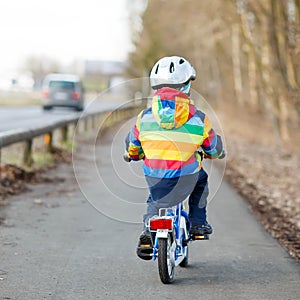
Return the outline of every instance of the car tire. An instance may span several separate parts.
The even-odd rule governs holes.
[[[43,106],[43,110],[46,111],[53,109],[52,108],[52,106]]]

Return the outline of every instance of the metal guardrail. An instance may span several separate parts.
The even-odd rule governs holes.
[[[141,106],[127,106],[114,110],[108,109],[95,111],[83,114],[79,116],[67,116],[64,120],[54,121],[48,123],[41,126],[37,126],[30,128],[23,128],[0,132],[0,164],[1,162],[1,149],[16,143],[25,142],[23,158],[23,163],[29,167],[33,162],[32,155],[32,147],[34,138],[47,135],[46,144],[47,142],[47,150],[51,152],[53,139],[53,132],[58,129],[62,129],[62,140],[66,141],[68,137],[68,129],[71,124],[77,125],[79,121],[87,122],[91,118],[92,128],[95,128],[96,124],[96,120],[94,119],[107,115],[106,119],[101,121],[101,127],[105,128],[112,125],[117,122],[130,117],[142,110]],[[87,124],[85,124],[85,128],[87,129]]]
[[[56,129],[61,127],[68,126],[68,124],[78,122],[79,118],[80,117],[74,117],[70,118],[66,118],[66,120],[53,122],[32,128],[23,128],[0,132],[0,148],[16,143],[27,140],[32,139],[38,136],[51,132]]]

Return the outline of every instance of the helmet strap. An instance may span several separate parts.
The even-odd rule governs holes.
[[[190,95],[190,91],[191,83],[190,80],[187,84],[180,88],[180,91],[184,93],[189,96]]]

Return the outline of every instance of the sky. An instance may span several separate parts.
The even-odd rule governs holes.
[[[32,55],[49,57],[58,61],[63,64],[68,64],[77,59],[117,60],[120,61],[125,60],[128,52],[131,48],[131,44],[128,19],[128,10],[126,6],[127,0],[50,0],[11,0],[0,2],[0,75],[6,73],[19,69],[27,58]]]

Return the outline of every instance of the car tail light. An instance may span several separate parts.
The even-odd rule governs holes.
[[[48,98],[49,96],[49,91],[48,90],[44,90],[43,93],[43,98]]]
[[[150,228],[151,230],[164,229],[172,230],[173,225],[172,223],[172,219],[152,219],[154,220],[150,220]]]
[[[80,97],[80,93],[75,91],[74,93],[73,91],[72,98],[74,100],[79,100]]]

